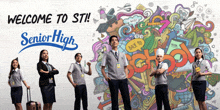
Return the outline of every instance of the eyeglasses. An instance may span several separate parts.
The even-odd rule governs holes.
[[[82,55],[77,55],[77,57],[82,57]]]

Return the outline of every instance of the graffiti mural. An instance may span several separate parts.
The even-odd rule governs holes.
[[[195,109],[198,105],[197,101],[195,100],[193,92],[189,88],[192,71],[192,64],[194,60],[194,50],[197,46],[204,50],[204,58],[209,61],[211,67],[213,67],[213,63],[218,61],[216,60],[209,44],[213,41],[212,34],[215,25],[211,20],[205,21],[206,16],[205,14],[210,15],[213,11],[209,8],[205,10],[197,2],[193,2],[193,5],[187,7],[181,4],[177,4],[174,9],[167,11],[169,8],[168,6],[163,6],[163,10],[159,5],[155,10],[148,8],[141,4],[137,5],[135,10],[131,10],[130,3],[125,4],[124,6],[118,7],[118,13],[116,13],[114,8],[109,9],[109,10],[101,8],[99,10],[101,19],[107,18],[105,23],[100,23],[96,30],[103,36],[93,45],[94,59],[90,60],[96,63],[96,70],[99,76],[99,77],[94,78],[95,89],[93,94],[103,94],[103,96],[98,97],[99,101],[101,98],[105,100],[96,107],[101,110],[111,108],[111,102],[110,91],[108,87],[108,83],[102,75],[101,70],[101,62],[103,54],[111,50],[108,40],[109,36],[116,35],[120,37],[119,47],[119,51],[125,53],[129,63],[128,67],[129,71],[128,79],[129,83],[129,91],[131,99],[131,105],[133,110],[156,110],[155,88],[154,77],[150,77],[151,70],[150,69],[152,64],[155,68],[158,63],[155,59],[156,57],[156,52],[157,48],[161,48],[165,50],[164,60],[169,66],[167,75],[168,81],[170,106],[175,110],[190,110]],[[215,86],[220,80],[220,74],[213,74],[210,76],[206,76],[207,80],[206,100],[212,100],[215,95],[215,91],[209,88]],[[123,109],[123,103],[121,95],[119,93],[119,108]],[[210,109],[219,109],[208,102],[207,105]],[[148,5],[151,7],[154,5],[151,1]],[[198,13],[195,18],[193,17],[194,13]],[[200,17],[202,21],[196,19]],[[106,36],[103,35],[105,32]],[[107,68],[105,71],[108,72]]]

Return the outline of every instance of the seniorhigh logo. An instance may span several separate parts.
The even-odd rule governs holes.
[[[29,37],[29,34],[27,32],[23,32],[21,35],[21,37],[23,40],[21,41],[21,45],[25,47],[24,48],[20,50],[19,54],[21,51],[22,53],[22,51],[31,47],[40,46],[50,46],[62,49],[62,51],[67,50],[76,50],[78,48],[78,44],[75,43],[74,41],[75,41],[73,37],[74,36],[66,37],[65,37],[61,30],[57,31],[59,30],[54,30],[53,34],[49,35],[44,35],[40,33],[39,36]]]

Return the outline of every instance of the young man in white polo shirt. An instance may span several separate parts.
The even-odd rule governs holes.
[[[168,89],[167,76],[166,76],[168,69],[168,64],[163,62],[164,50],[160,48],[158,48],[156,52],[156,60],[158,61],[158,65],[155,71],[152,64],[151,69],[152,72],[150,76],[154,76],[155,78],[155,86],[156,84],[155,91],[157,107],[157,110],[162,110],[162,102],[163,102],[165,110],[171,110],[170,107],[168,97]]]
[[[119,41],[117,36],[111,36],[109,40],[109,42],[112,48],[112,50],[104,55],[102,59],[102,68],[101,70],[104,77],[106,81],[108,81],[109,86],[111,95],[112,106],[112,110],[118,110],[118,89],[120,89],[124,105],[125,110],[131,110],[130,99],[128,87],[128,81],[127,79],[128,75],[128,71],[127,67],[128,63],[125,54],[118,51],[117,46],[119,45]],[[105,69],[106,65],[108,68],[108,72],[106,76]]]
[[[87,62],[88,68],[89,66],[89,71],[86,71],[83,66],[82,67],[80,63],[82,59],[82,57],[81,53],[77,53],[75,56],[76,63],[73,63],[71,64],[67,74],[67,77],[68,79],[75,89],[75,101],[74,110],[80,110],[80,99],[82,99],[83,105],[83,110],[88,110],[87,92],[86,83],[84,78],[84,74],[92,75],[90,74],[92,74],[91,67],[91,63],[89,62]],[[71,75],[72,74],[73,79],[72,81]]]

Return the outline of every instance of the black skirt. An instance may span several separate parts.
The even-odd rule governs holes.
[[[44,104],[49,103],[57,102],[56,101],[55,96],[55,88],[53,84],[51,83],[49,83],[49,85],[41,87],[40,86],[41,90],[43,101]]]
[[[20,103],[21,103],[22,99],[23,91],[21,86],[19,87],[11,87],[11,96],[12,102],[13,104]]]
[[[206,81],[192,81],[192,85],[194,94],[197,101],[205,101],[205,97],[206,87]]]

